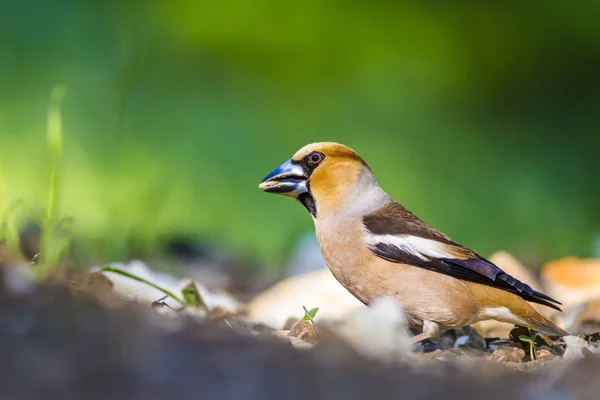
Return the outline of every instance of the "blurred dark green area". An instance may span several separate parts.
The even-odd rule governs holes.
[[[502,248],[529,259],[539,260],[568,255],[591,255],[600,230],[600,158],[600,9],[591,1],[569,2],[554,0],[525,2],[469,1],[323,1],[285,2],[233,0],[208,3],[190,0],[152,1],[4,0],[0,5],[0,212],[20,198],[35,208],[44,208],[48,187],[49,159],[45,137],[49,93],[58,82],[69,90],[63,106],[64,154],[61,215],[75,218],[75,235],[93,260],[113,260],[155,250],[167,235],[175,234],[207,242],[270,266],[286,258],[298,236],[314,228],[304,208],[288,199],[262,193],[256,186],[263,177],[307,142],[338,141],[353,147],[368,161],[386,191],[426,221],[485,255]]]

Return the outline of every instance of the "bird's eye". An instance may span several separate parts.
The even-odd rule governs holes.
[[[311,164],[315,164],[315,165],[321,162],[323,158],[323,157],[320,153],[316,152],[314,152],[310,154],[309,159]]]

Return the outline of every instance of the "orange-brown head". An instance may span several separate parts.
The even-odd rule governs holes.
[[[300,149],[295,155],[266,177],[258,187],[265,191],[296,198],[309,210],[314,217],[323,213],[331,214],[343,209],[355,200],[356,190],[368,190],[370,186],[378,186],[369,168],[363,159],[353,150],[339,143],[327,142],[308,144]]]

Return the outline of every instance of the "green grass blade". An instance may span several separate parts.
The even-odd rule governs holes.
[[[131,279],[145,284],[154,288],[158,290],[167,295],[185,307],[186,305],[185,301],[179,298],[173,293],[145,279],[125,271],[117,268],[109,267],[103,267],[100,272],[112,272]]]
[[[55,269],[58,262],[58,253],[55,248],[55,232],[60,210],[60,197],[61,175],[62,153],[63,141],[61,105],[66,93],[66,88],[61,85],[57,85],[52,92],[48,111],[47,126],[47,137],[48,149],[51,160],[51,168],[46,215],[42,225],[41,249],[40,253],[41,261],[36,274],[37,280],[43,280]]]

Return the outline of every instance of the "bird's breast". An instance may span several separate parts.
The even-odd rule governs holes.
[[[324,259],[335,278],[356,297],[365,304],[389,291],[388,282],[384,275],[386,271],[373,268],[375,259],[366,242],[364,229],[360,221],[348,221],[331,219],[323,221],[316,220],[315,224],[317,237]]]
[[[401,263],[393,263],[375,256],[367,245],[363,228],[361,223],[347,223],[343,221],[319,221],[316,225],[317,237],[324,257],[332,273],[341,284],[363,303],[368,304],[377,297],[392,296],[401,303],[412,325],[418,325],[425,320],[435,321],[443,327],[452,327],[463,326],[475,321],[479,306],[472,292],[464,282],[446,275]]]

